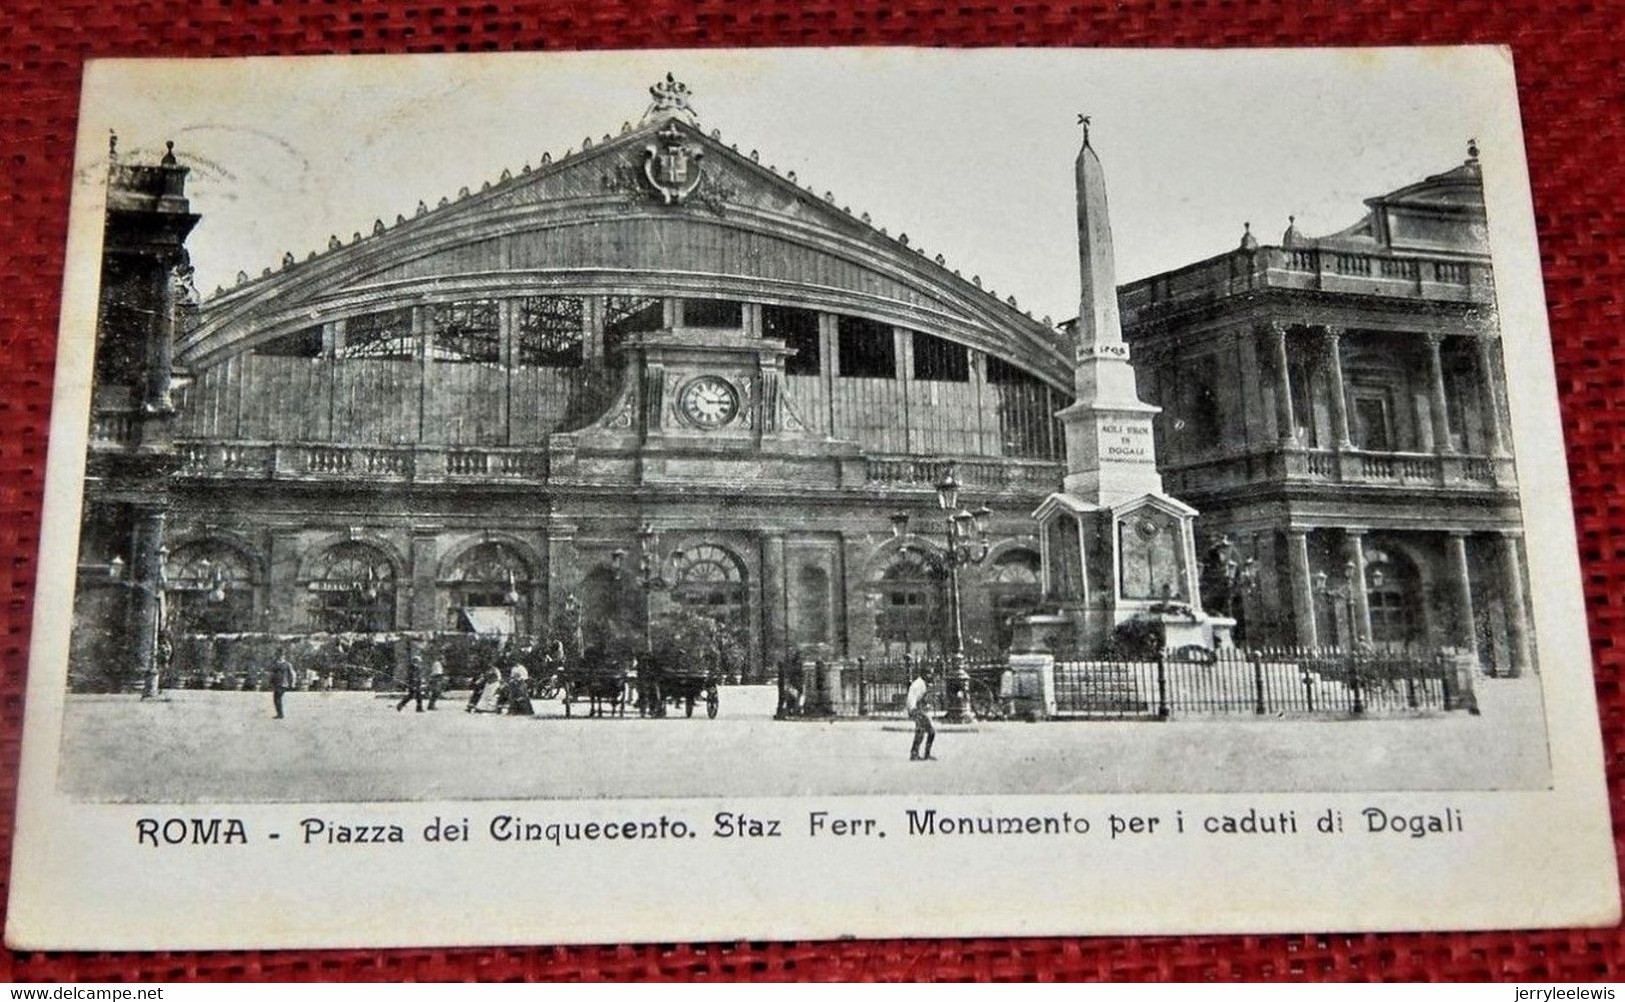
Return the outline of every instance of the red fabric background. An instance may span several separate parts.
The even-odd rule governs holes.
[[[1625,346],[1621,346],[1625,155],[1621,118],[1625,95],[1620,24],[1625,5],[1604,0],[1400,0],[1188,0],[1053,2],[1046,0],[850,0],[624,0],[551,4],[217,0],[192,3],[9,0],[0,11],[0,360],[0,621],[4,627],[0,689],[0,848],[7,874],[75,120],[82,60],[90,57],[795,45],[1074,46],[1240,46],[1507,43],[1515,50],[1571,471],[1618,843],[1625,702],[1620,685],[1625,615],[1625,547],[1610,537],[1625,528],[1625,511],[1609,492],[1625,475]],[[437,951],[251,952],[192,954],[0,954],[0,977],[31,980],[157,979],[1182,979],[1470,979],[1571,980],[1624,978],[1620,931],[1613,930],[1518,933],[712,944]]]

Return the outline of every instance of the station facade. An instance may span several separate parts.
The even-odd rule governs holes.
[[[1054,413],[1071,402],[1067,337],[933,257],[700,127],[679,83],[664,82],[639,123],[375,226],[211,295],[174,346],[176,373],[163,577],[168,629],[177,633],[472,631],[534,633],[572,604],[590,622],[617,622],[632,632],[675,603],[732,624],[760,675],[790,649],[823,656],[939,651],[947,602],[935,486],[951,465],[968,505],[992,508],[988,559],[962,573],[965,633],[991,655],[1003,641],[1007,615],[1039,600],[1039,550],[1030,513],[1061,476],[1064,444]],[[116,420],[98,420],[92,453],[118,454],[136,446]],[[96,574],[128,540],[89,541],[81,560]],[[890,533],[890,515],[910,511],[921,534],[904,548]]]
[[[668,607],[691,607],[733,627],[758,678],[786,655],[869,656],[941,650],[949,605],[936,485],[951,466],[965,506],[992,509],[988,557],[959,571],[968,652],[995,656],[1010,643],[1010,620],[1044,600],[1035,511],[1066,475],[1066,443],[1056,414],[1071,404],[1076,329],[1034,318],[944,261],[700,126],[681,84],[667,78],[638,123],[398,215],[196,301],[182,245],[191,223],[181,166],[113,167],[78,608],[75,684],[122,650],[149,666],[164,635],[479,633],[535,635],[568,612],[636,634]],[[1157,406],[1155,453],[1168,491],[1199,510],[1200,605],[1238,620],[1238,641],[1316,646],[1362,642],[1473,646],[1487,666],[1515,673],[1531,666],[1518,504],[1477,156],[1457,169],[1369,202],[1365,220],[1333,236],[1258,244],[1122,287],[1119,302],[1141,400]],[[899,541],[889,529],[901,511],[921,535]]]

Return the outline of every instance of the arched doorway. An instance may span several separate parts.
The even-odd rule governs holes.
[[[371,544],[355,541],[337,543],[318,558],[313,576],[308,585],[311,596],[311,625],[316,631],[337,633],[390,631],[396,628],[396,585],[394,565],[386,554]]]
[[[166,616],[171,631],[180,634],[215,634],[248,632],[255,628],[254,598],[255,574],[250,559],[236,547],[217,540],[206,539],[184,544],[166,557],[164,568]]]
[[[944,575],[939,565],[916,548],[897,551],[877,582],[876,640],[887,657],[903,654],[928,657],[942,650],[947,602],[944,592]]]
[[[987,577],[987,588],[992,617],[993,640],[997,651],[1008,651],[1012,638],[1012,622],[1015,617],[1030,611],[1039,604],[1042,594],[1040,554],[1028,549],[1010,549],[995,559]]]
[[[490,541],[472,547],[457,559],[441,587],[447,595],[448,629],[487,634],[510,635],[530,633],[532,581],[529,567],[515,548],[505,543]]]
[[[702,544],[683,551],[672,590],[673,601],[689,610],[709,617],[731,627],[743,627],[747,621],[747,604],[744,566],[737,556],[725,548],[714,544]]]
[[[1423,643],[1427,640],[1427,623],[1423,613],[1424,603],[1421,575],[1415,563],[1406,554],[1396,549],[1379,545],[1367,548],[1365,576],[1373,646],[1382,649],[1395,649]]]

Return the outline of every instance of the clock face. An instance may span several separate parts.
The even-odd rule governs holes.
[[[739,398],[736,390],[728,381],[715,376],[701,376],[688,383],[681,391],[678,402],[679,410],[688,421],[703,429],[715,429],[727,424],[738,414]]]

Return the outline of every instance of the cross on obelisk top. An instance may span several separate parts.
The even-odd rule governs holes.
[[[1092,118],[1090,115],[1079,113],[1077,116],[1077,123],[1083,127],[1083,143],[1088,146],[1089,140],[1089,134]]]

